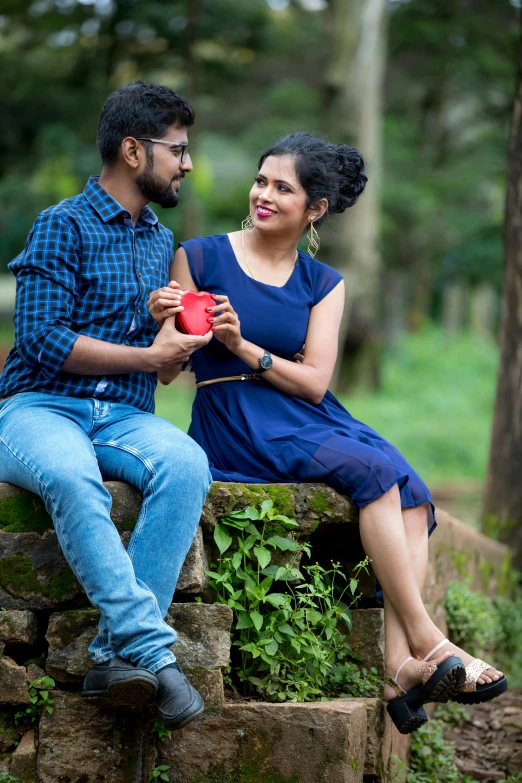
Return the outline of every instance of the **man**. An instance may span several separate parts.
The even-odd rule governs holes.
[[[159,718],[172,729],[183,726],[203,711],[203,701],[177,666],[171,648],[177,635],[164,621],[182,563],[191,544],[211,480],[205,454],[186,434],[153,414],[157,369],[180,364],[212,337],[182,336],[171,324],[159,333],[145,306],[150,292],[166,284],[174,249],[173,234],[160,224],[147,204],[152,201],[166,208],[177,206],[181,181],[193,168],[187,148],[187,132],[194,120],[193,110],[184,99],[166,87],[136,81],[112,93],[103,106],[98,127],[98,146],[103,163],[100,178],[91,177],[82,193],[42,212],[35,222],[23,252],[9,265],[17,280],[15,315],[15,341],[0,381],[0,478],[41,495],[52,518],[63,553],[92,604],[102,612],[97,635],[89,648],[95,664],[84,681],[83,696],[113,699],[134,707],[155,699]],[[111,497],[101,482],[106,479],[126,481],[143,492],[143,504],[127,553],[109,516]]]

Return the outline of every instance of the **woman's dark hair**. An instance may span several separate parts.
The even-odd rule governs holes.
[[[110,94],[103,105],[98,124],[97,145],[104,165],[111,166],[116,163],[119,149],[124,138],[128,136],[162,138],[167,134],[170,126],[175,125],[186,129],[194,124],[194,111],[187,101],[168,87],[136,81],[126,85]]]
[[[305,132],[298,132],[281,138],[277,142],[264,152],[259,161],[259,169],[269,156],[291,155],[295,161],[295,167],[298,178],[307,195],[307,208],[324,198],[328,199],[328,209],[326,214],[339,213],[354,205],[365,187],[367,180],[364,170],[364,162],[359,150],[343,144],[339,145]]]

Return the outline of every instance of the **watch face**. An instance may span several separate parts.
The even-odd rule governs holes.
[[[267,370],[271,368],[272,364],[272,358],[269,353],[265,353],[259,360],[260,366],[265,370]]]

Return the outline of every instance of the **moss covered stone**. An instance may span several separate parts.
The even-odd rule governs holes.
[[[258,506],[265,500],[269,499],[273,501],[276,513],[288,516],[293,516],[295,512],[295,502],[292,486],[268,484],[255,485],[251,484],[229,484],[222,482],[214,482],[211,487],[207,501],[211,505],[216,501],[219,507],[219,512],[223,515],[237,509],[242,509],[252,506]]]
[[[335,505],[329,497],[326,492],[318,488],[311,496],[308,501],[309,507],[319,515],[326,513],[335,513]]]
[[[30,558],[22,551],[14,555],[0,560],[0,587],[10,595],[27,599],[36,594],[50,598],[59,603],[69,600],[81,589],[71,570],[66,566],[46,581],[40,581]]]
[[[49,642],[52,635],[52,647],[54,649],[59,649],[69,646],[85,629],[95,629],[100,616],[98,611],[94,609],[80,609],[78,610],[70,610],[60,613],[53,613],[50,619],[48,631],[46,637]]]
[[[35,495],[21,491],[7,496],[0,497],[0,528],[7,532],[36,532],[42,534],[53,527],[52,519],[47,512],[42,501]]]
[[[186,783],[300,783],[298,776],[287,777],[283,777],[276,773],[268,770],[262,771],[257,765],[257,760],[253,759],[228,773],[222,764],[213,765],[205,775],[198,774],[194,777],[186,779]]]
[[[274,769],[270,761],[273,747],[273,736],[271,739],[265,732],[258,730],[254,736],[250,735],[248,743],[241,753],[241,759],[236,762],[232,769],[223,763],[214,764],[204,773],[198,773],[187,779],[185,783],[300,783],[299,775],[283,776]],[[243,739],[239,729],[237,733],[240,740]],[[164,763],[160,760],[158,764]]]
[[[256,702],[245,704],[225,704],[218,714],[205,714],[187,729],[160,743],[158,764],[168,764],[182,783],[325,783],[329,781],[354,781],[363,779],[353,775],[352,757],[356,759],[360,770],[364,767],[367,730],[366,705],[348,699],[312,704],[271,704]],[[215,748],[215,752],[201,753],[202,749]]]

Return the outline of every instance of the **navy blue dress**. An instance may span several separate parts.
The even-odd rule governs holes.
[[[217,481],[254,483],[323,482],[350,497],[357,506],[362,507],[377,499],[397,482],[403,507],[413,507],[427,502],[431,503],[430,532],[434,525],[433,506],[428,488],[396,448],[368,426],[352,417],[329,391],[317,406],[281,391],[267,381],[232,381],[197,389],[189,433],[207,453],[213,478]],[[278,356],[289,359],[300,350],[305,342],[311,308],[332,291],[342,278],[337,271],[300,251],[293,273],[284,286],[278,287],[252,280],[239,265],[227,234],[183,241],[193,279],[198,289],[228,296],[240,319],[242,337]],[[254,371],[214,337],[210,343],[191,356],[197,382]]]

